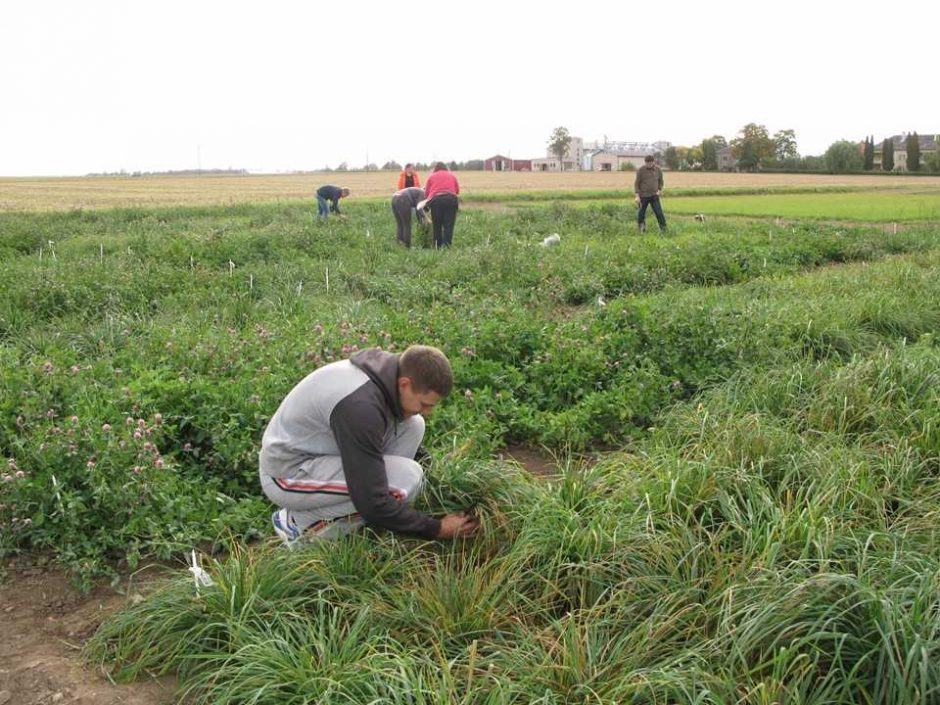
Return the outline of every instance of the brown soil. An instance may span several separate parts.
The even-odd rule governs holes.
[[[521,465],[533,475],[538,476],[549,476],[559,474],[559,464],[556,459],[542,452],[519,446],[510,446],[496,455],[501,460],[515,461]]]
[[[116,686],[82,661],[80,653],[81,646],[108,615],[126,604],[129,598],[106,586],[98,587],[86,596],[71,586],[61,571],[14,563],[6,565],[7,575],[0,586],[0,705],[162,705],[174,702],[175,680],[168,678]]]
[[[593,452],[562,457],[557,457],[544,450],[539,450],[517,445],[511,445],[497,452],[496,456],[499,460],[516,462],[536,477],[549,477],[562,475],[571,467],[590,467],[597,463],[604,455],[617,451],[617,448],[595,448]]]

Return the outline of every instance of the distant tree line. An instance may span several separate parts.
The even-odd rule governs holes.
[[[840,140],[833,143],[822,156],[801,156],[798,151],[795,131],[791,129],[778,130],[772,137],[764,124],[748,123],[730,143],[722,136],[716,135],[705,139],[699,144],[691,146],[670,146],[662,156],[667,168],[682,171],[715,171],[720,169],[718,154],[720,150],[730,146],[736,171],[828,172],[837,173],[875,171],[875,141],[873,136],[866,137],[863,142]],[[933,151],[922,158],[919,138],[916,132],[905,136],[906,170],[915,173],[925,170],[940,174],[940,151]],[[880,170],[890,172],[895,170],[894,143],[889,137],[882,142]]]
[[[825,155],[826,167],[831,172],[876,171],[893,172],[898,165],[895,158],[895,143],[890,137],[883,140],[881,144],[881,165],[875,165],[875,143],[874,136],[868,136],[861,144],[845,140],[837,141],[830,146]],[[903,145],[906,156],[904,167],[908,172],[917,173],[928,171],[932,173],[940,173],[940,150],[934,150],[924,156],[921,153],[920,137],[915,132],[905,136]]]
[[[722,168],[719,162],[719,151],[730,147],[734,168],[739,171],[817,171],[825,168],[822,158],[809,156],[801,157],[798,150],[795,131],[791,129],[781,129],[771,136],[766,126],[749,122],[740,131],[736,137],[729,142],[724,136],[716,135],[703,139],[701,143],[690,146],[670,146],[663,155],[664,164],[670,169],[692,171],[717,171]]]
[[[325,166],[322,170],[328,172],[335,171],[339,172],[362,171],[399,171],[404,167],[396,161],[392,160],[386,162],[380,167],[372,162],[361,167],[350,167],[347,162],[342,162],[336,167]],[[443,161],[450,171],[482,171],[484,167],[484,160],[468,160],[463,162],[451,161]],[[429,172],[437,162],[411,162],[417,171]]]
[[[89,173],[85,176],[97,177],[104,176],[130,176],[134,177],[149,176],[188,176],[211,175],[244,175],[249,172],[245,169],[229,169],[193,169],[179,170],[157,171],[137,171],[129,172],[125,170],[121,170],[116,172],[107,172]]]

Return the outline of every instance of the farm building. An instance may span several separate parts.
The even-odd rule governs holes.
[[[534,171],[577,171],[582,169],[582,165],[584,150],[582,137],[572,137],[565,155],[563,161],[560,163],[557,155],[547,150],[545,158],[531,159],[531,169]]]
[[[586,143],[579,137],[572,137],[562,161],[548,149],[545,157],[528,160],[512,160],[499,154],[485,161],[485,170],[501,171],[508,170],[521,171],[525,170],[538,171],[616,171],[631,167],[636,168],[642,165],[646,156],[650,154],[661,154],[672,145],[667,141],[646,142],[605,140]]]
[[[737,166],[738,160],[734,157],[732,147],[726,146],[717,150],[716,154],[717,158],[717,166],[719,171],[733,171],[737,170]]]
[[[620,157],[617,153],[606,150],[595,150],[588,153],[585,157],[585,170],[610,171],[617,171],[620,167]]]
[[[672,144],[665,141],[659,141],[651,143],[639,142],[610,141],[606,139],[602,142],[586,143],[584,146],[583,169],[589,171],[616,171],[627,168],[637,168],[643,165],[646,156],[652,154],[661,154]]]
[[[894,171],[907,171],[907,133],[888,137],[892,141],[894,149]],[[917,135],[920,148],[920,160],[922,170],[925,157],[934,154],[940,149],[940,135]],[[883,146],[884,141],[875,142],[874,157],[874,169],[882,169]]]
[[[532,171],[532,160],[528,159],[514,159],[501,155],[494,155],[494,156],[484,160],[484,171]]]
[[[584,169],[590,171],[617,171],[630,168],[637,168],[643,165],[646,155],[655,153],[650,151],[614,151],[603,149],[589,152],[584,156]]]

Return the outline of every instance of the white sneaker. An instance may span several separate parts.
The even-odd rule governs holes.
[[[294,522],[289,516],[287,508],[283,508],[274,512],[271,517],[273,527],[276,534],[284,543],[287,548],[292,549],[301,536],[301,533]]]

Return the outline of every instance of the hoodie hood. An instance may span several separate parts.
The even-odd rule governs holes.
[[[356,353],[349,358],[351,363],[356,367],[364,371],[369,377],[380,389],[388,405],[398,420],[403,420],[403,414],[400,404],[397,383],[400,354],[387,352],[377,348],[370,348]]]

